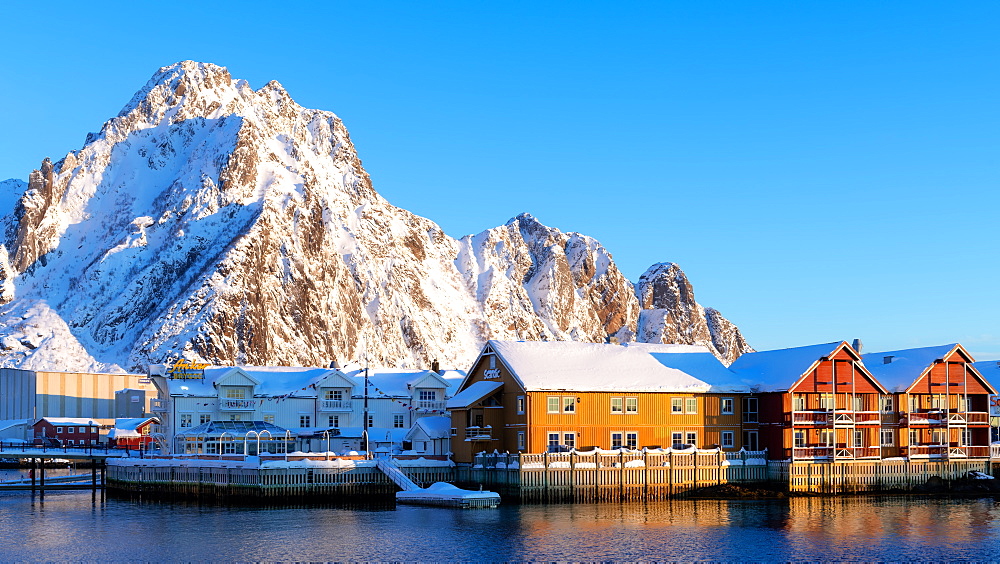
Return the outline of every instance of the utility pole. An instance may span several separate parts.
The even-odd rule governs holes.
[[[363,430],[362,439],[364,446],[366,459],[371,459],[369,448],[368,432],[369,424],[368,401],[368,397],[369,375],[367,357],[366,359],[364,386],[363,407],[364,412],[363,419]]]

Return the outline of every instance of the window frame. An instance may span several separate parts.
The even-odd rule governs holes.
[[[577,401],[575,396],[562,396],[562,412],[576,414],[576,405]]]
[[[638,397],[624,397],[625,403],[625,414],[630,415],[634,415],[638,414]]]
[[[518,450],[526,450],[526,431],[517,431],[517,446]]]
[[[547,396],[547,413],[554,414],[561,413],[561,401],[560,396]]]
[[[720,415],[734,415],[735,403],[734,398],[730,397],[724,397],[720,399]],[[728,410],[727,407],[727,402],[728,404]]]
[[[575,449],[576,443],[576,432],[563,432],[563,445],[570,448]]]
[[[675,432],[677,431],[671,433],[671,448],[676,448],[680,447],[684,445],[683,438],[683,432]]]
[[[610,447],[612,450],[619,449],[623,448],[624,444],[624,432],[620,431],[612,431],[610,434],[611,439],[610,443]]]
[[[698,433],[695,431],[685,431],[685,442],[684,444],[693,446],[697,449],[698,437]]]
[[[404,414],[393,414],[393,427],[398,429],[405,428],[405,418]]]
[[[615,415],[620,414],[624,414],[624,397],[610,397],[610,413]]]
[[[311,419],[311,415],[300,415],[300,428],[307,428],[311,427],[312,420]]]
[[[516,411],[519,416],[525,414],[526,408],[526,396],[522,395],[518,395],[516,398]]]
[[[685,400],[685,414],[698,414],[698,397],[686,397]]]
[[[638,432],[634,431],[626,431],[625,434],[625,448],[632,450],[637,450],[638,446]]]
[[[893,429],[886,429],[882,428],[884,429],[880,429],[880,447],[891,447],[895,446],[895,434]]]
[[[720,448],[735,448],[735,435],[734,431],[729,430],[725,430],[720,432]]]
[[[683,409],[684,405],[683,398],[679,397],[671,397],[671,414],[683,414]]]

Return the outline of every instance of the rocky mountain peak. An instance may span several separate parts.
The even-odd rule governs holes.
[[[255,91],[218,65],[184,61],[160,69],[120,112],[81,148],[54,163],[47,159],[23,182],[5,182],[13,197],[0,200],[6,242],[0,254],[0,318],[0,365],[44,367],[61,370],[101,370],[120,365],[133,371],[180,356],[220,364],[327,366],[333,357],[399,367],[427,366],[435,358],[450,366],[467,367],[487,338],[602,341],[608,339],[709,343],[728,360],[747,348],[737,330],[713,310],[702,310],[680,268],[665,262],[645,274],[636,288],[618,269],[610,253],[594,238],[548,227],[526,212],[495,228],[456,241],[431,221],[394,206],[376,193],[341,120],[331,112],[301,108],[275,80]]]

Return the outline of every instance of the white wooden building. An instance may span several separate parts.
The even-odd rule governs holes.
[[[151,402],[151,410],[162,422],[160,433],[169,445],[174,435],[212,421],[262,421],[288,431],[302,448],[315,451],[329,443],[334,451],[363,448],[353,430],[363,428],[367,402],[369,437],[378,429],[381,436],[390,436],[394,443],[401,443],[407,431],[422,417],[447,415],[446,400],[464,375],[456,371],[444,371],[440,374],[429,370],[365,369],[355,366],[340,368],[276,367],[218,367],[188,364],[181,369],[159,365],[150,366],[149,374],[158,395]],[[376,446],[374,442],[369,443],[373,451]]]

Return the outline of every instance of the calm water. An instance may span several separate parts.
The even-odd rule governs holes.
[[[49,492],[42,498],[22,493],[0,493],[0,561],[46,560],[100,561],[225,560],[431,560],[435,561],[586,560],[995,560],[1000,553],[1000,505],[995,499],[951,500],[909,498],[855,499],[796,499],[784,501],[679,501],[650,504],[556,505],[505,506],[497,510],[456,510],[399,506],[393,509],[291,508],[225,508],[179,503],[138,502],[93,496],[91,492]]]

